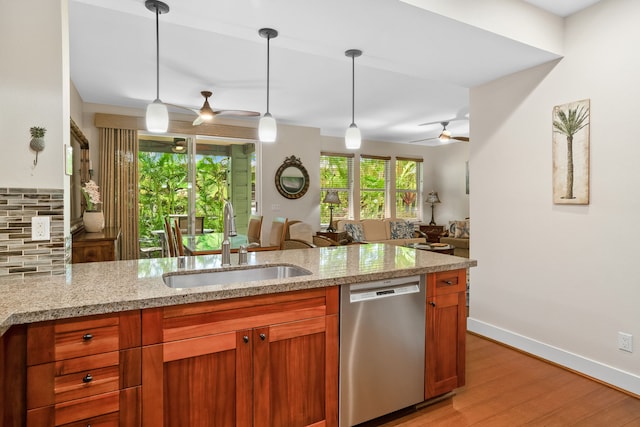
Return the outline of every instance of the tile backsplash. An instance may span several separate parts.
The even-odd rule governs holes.
[[[65,273],[64,201],[64,191],[60,189],[0,188],[0,277],[10,275],[26,278],[36,276],[47,276]],[[50,216],[50,240],[42,241],[31,241],[31,218],[35,216]]]

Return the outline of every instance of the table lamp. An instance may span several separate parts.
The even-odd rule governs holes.
[[[441,203],[441,202],[436,191],[433,191],[427,194],[426,202],[431,204],[432,217],[430,222],[429,225],[436,225],[436,223],[434,220],[434,205],[437,203]]]
[[[328,203],[330,211],[330,218],[329,225],[327,231],[331,232],[335,232],[337,230],[333,226],[333,213],[334,205],[340,205],[340,200],[337,191],[333,190],[328,190],[325,195],[324,200],[323,198],[323,203]]]

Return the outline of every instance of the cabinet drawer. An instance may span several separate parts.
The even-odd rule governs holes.
[[[439,272],[432,275],[433,279],[427,287],[427,295],[431,296],[452,293],[462,292],[466,290],[466,270],[453,270],[451,271]]]
[[[30,409],[118,390],[120,383],[119,351],[32,366],[27,368],[27,408]]]
[[[109,414],[119,417],[118,413],[120,400],[120,392],[116,391],[58,404],[30,410],[27,411],[27,425],[31,427],[39,427],[62,426],[80,421],[85,422],[90,418],[103,416]]]

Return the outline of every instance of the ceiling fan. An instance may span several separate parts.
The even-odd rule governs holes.
[[[193,122],[193,126],[197,126],[205,122],[210,122],[216,115],[241,116],[260,116],[259,112],[240,110],[213,110],[210,105],[208,100],[212,95],[212,91],[200,91],[201,95],[205,98],[203,105],[200,109],[194,109],[172,104],[168,104],[180,108],[195,112],[198,116]]]
[[[451,142],[449,141],[453,140],[461,141],[465,142],[469,142],[469,137],[459,136],[452,136],[450,131],[445,128],[449,125],[449,121],[444,121],[439,123],[444,127],[439,136],[418,140],[410,141],[411,143],[422,142],[431,140],[438,139],[443,143]]]

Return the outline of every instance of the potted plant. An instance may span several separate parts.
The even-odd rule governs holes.
[[[100,232],[104,227],[104,217],[103,212],[99,209],[99,205],[102,203],[100,195],[99,186],[92,180],[88,180],[82,187],[82,192],[85,199],[87,208],[83,214],[83,223],[87,232]]]

